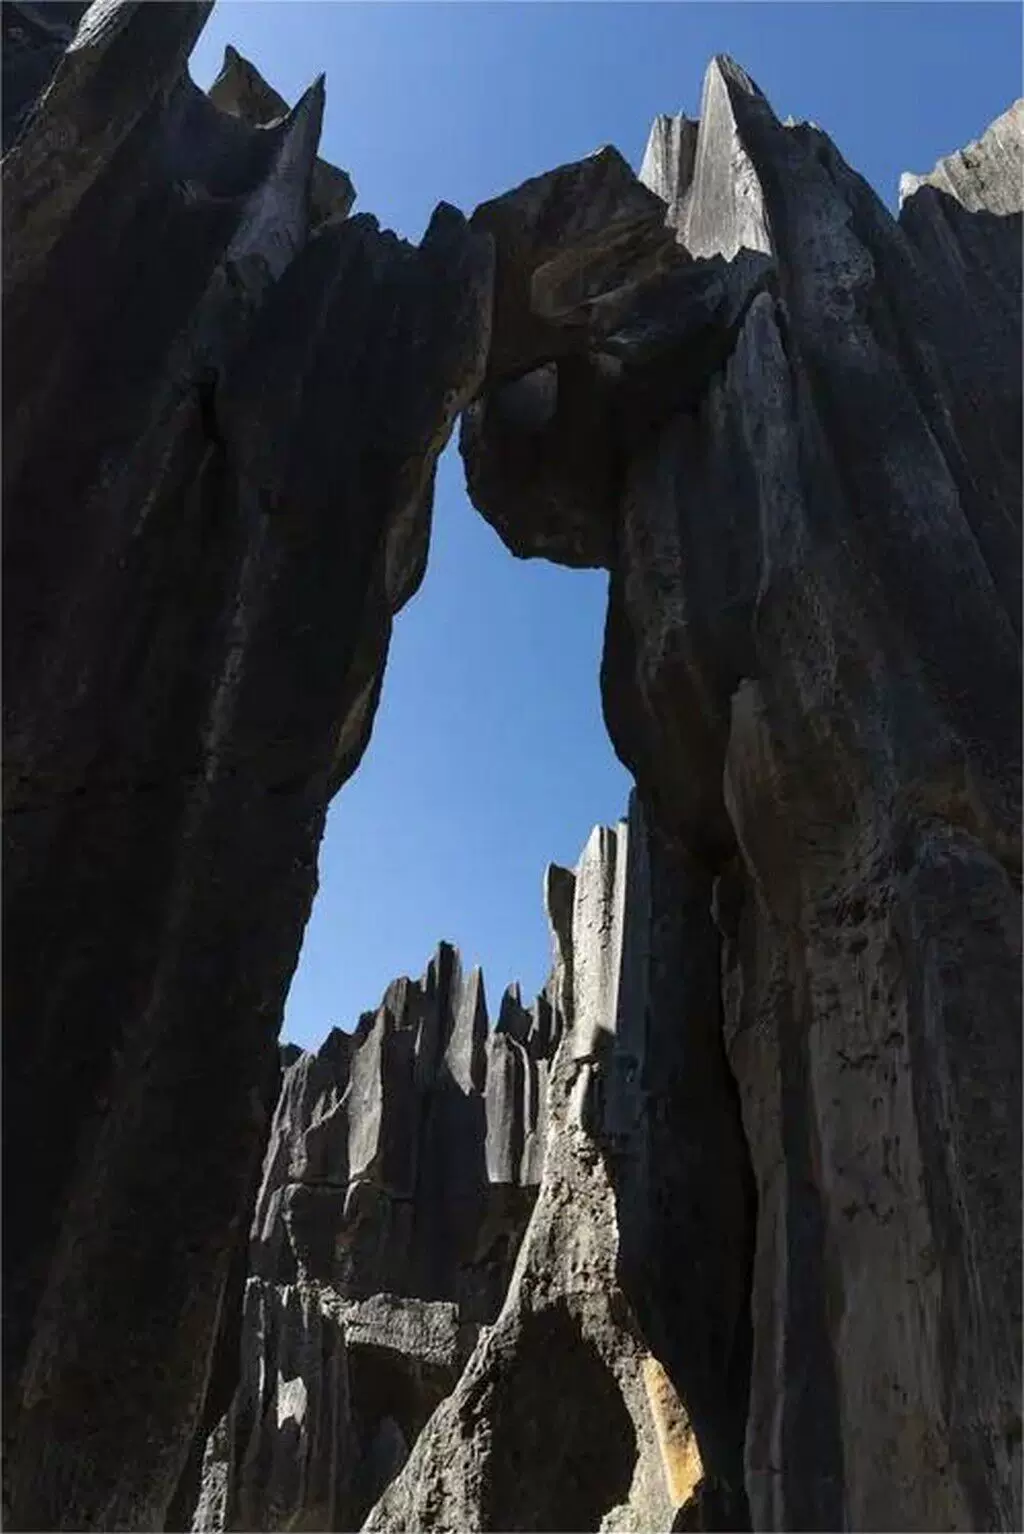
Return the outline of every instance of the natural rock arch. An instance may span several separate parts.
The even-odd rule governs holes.
[[[311,898],[325,807],[366,747],[394,615],[423,577],[433,463],[459,411],[471,495],[515,552],[611,568],[602,694],[613,744],[636,776],[652,850],[648,1044],[681,1024],[677,1143],[687,1148],[685,1076],[694,1039],[720,1038],[740,1102],[712,1117],[736,1198],[691,1206],[722,1261],[703,1275],[728,1316],[745,1308],[734,1252],[753,1239],[751,1383],[740,1488],[734,1399],[721,1438],[696,1415],[709,1475],[750,1503],[756,1526],[1019,1526],[1019,1030],[1020,208],[1021,105],[916,183],[895,221],[816,128],[780,125],[753,83],[727,59],[709,69],[699,125],[658,119],[641,180],[612,149],[529,183],[466,219],[441,206],[417,251],[348,212],[347,180],[316,162],[320,89],[267,128],[267,91],[233,89],[243,62],[229,58],[220,111],[189,82],[184,65],[208,5],[5,7],[4,336],[9,380],[4,400],[5,1016],[5,1171],[5,1510],[13,1527],[161,1527],[194,1444],[224,1408],[250,1204],[278,1081],[275,1032]],[[684,1336],[668,1288],[637,1298],[677,1384],[687,1380]],[[747,1230],[746,1153],[756,1185],[756,1231]],[[643,1156],[658,1156],[657,1119],[642,1121]],[[697,976],[719,973],[714,1018]],[[829,1441],[808,1468],[812,1430]]]

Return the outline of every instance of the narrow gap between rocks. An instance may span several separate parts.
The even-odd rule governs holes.
[[[462,465],[454,438],[439,462],[429,563],[421,589],[396,618],[378,713],[365,758],[333,803],[319,857],[319,887],[285,1012],[282,1040],[315,1049],[333,1025],[351,1031],[364,1011],[375,1009],[386,986],[399,975],[419,976],[439,939],[459,947],[465,972],[481,964],[492,1020],[506,984],[518,980],[527,1003],[545,982],[552,955],[541,895],[542,874],[549,861],[573,867],[594,824],[613,824],[624,814],[632,779],[614,756],[602,715],[599,682],[607,590],[606,572],[568,570],[542,560],[516,561],[468,501]]]

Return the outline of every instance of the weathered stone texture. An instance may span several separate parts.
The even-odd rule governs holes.
[[[357,764],[370,732],[394,613],[417,587],[426,559],[433,466],[456,414],[483,376],[490,314],[491,248],[452,208],[439,207],[418,250],[340,207],[315,230],[322,83],[266,128],[220,110],[188,80],[184,63],[210,9],[201,3],[93,4],[76,27],[75,6],[22,7],[10,21],[45,30],[46,59],[9,94],[11,144],[4,158],[4,1058],[5,1520],[14,1528],[160,1528],[202,1420],[216,1331],[236,1313],[239,1293],[227,1289],[276,1092],[276,1031],[316,883],[316,853],[328,800]]]
[[[639,1183],[633,1161],[617,1177],[626,1291],[693,1417],[702,1453],[735,1509],[740,1463],[755,1528],[1015,1528],[1020,1526],[1020,362],[1021,104],[906,195],[898,223],[816,127],[782,126],[744,72],[722,58],[708,70],[699,126],[659,119],[644,164],[680,252],[649,281],[587,291],[587,319],[531,360],[547,412],[511,409],[500,370],[466,416],[462,440],[471,495],[514,552],[608,565],[612,574],[602,679],[608,729],[643,794],[652,834],[653,929],[670,948],[648,971],[660,994],[652,1036],[663,1065],[661,1114],[644,1107],[645,1135],[660,1146]],[[504,242],[499,202],[489,206],[500,279],[531,290],[529,232]],[[577,210],[560,228],[544,224],[544,262],[569,264],[586,217]],[[726,1144],[732,1192],[707,1214],[707,1147]],[[637,1251],[680,1254],[651,1285],[629,1261],[629,1231],[647,1220]],[[599,494],[580,450],[575,422],[600,423]],[[741,1289],[709,1333],[706,1297],[710,1277]],[[717,310],[702,297],[712,279],[723,286]],[[681,1298],[697,1284],[700,1325]],[[695,1094],[704,1070],[719,1087]]]
[[[232,50],[208,98],[184,70],[208,3],[37,4],[4,6],[4,1517],[9,1528],[179,1528],[198,1494],[195,1528],[351,1527],[370,1507],[367,1528],[1020,1528],[1021,1474],[1020,632],[1022,103],[926,176],[905,177],[897,220],[815,126],[780,123],[751,79],[724,57],[709,66],[699,120],[658,118],[638,178],[614,148],[531,181],[464,218],[442,204],[417,249],[356,215],[348,175],[317,158],[323,81],[292,109]],[[638,783],[628,828],[595,832],[576,873],[548,871],[555,974],[530,1011],[511,988],[488,1035],[482,989],[444,945],[421,982],[396,981],[377,1012],[281,1069],[275,1037],[311,900],[326,805],[366,749],[395,615],[425,571],[434,464],[459,411],[469,493],[513,552],[611,572],[601,685],[610,737]]]
[[[434,1408],[453,1389],[482,1325],[493,1321],[500,1309],[542,1172],[549,1062],[561,1034],[547,996],[524,1010],[513,987],[503,998],[498,1026],[490,1032],[480,971],[464,979],[456,950],[442,943],[421,981],[397,980],[350,1036],[335,1028],[316,1054],[299,1054],[286,1071],[269,1139],[250,1238],[248,1280],[240,1346],[242,1377],[235,1399],[209,1441],[191,1527],[198,1529],[354,1528],[398,1470]]]
[[[363,1525],[366,1530],[564,1529],[643,1530],[671,1528],[676,1511],[698,1496],[703,1471],[692,1424],[665,1370],[651,1355],[619,1280],[620,1233],[609,1157],[637,1152],[620,1119],[635,1127],[643,1096],[644,986],[649,923],[646,829],[637,803],[627,826],[595,829],[574,874],[571,924],[559,917],[558,959],[547,993],[562,1000],[562,1036],[551,1066],[543,1170],[537,1199],[499,1315],[483,1332],[454,1390],[433,1414],[406,1463]],[[617,1121],[610,1107],[617,1085],[630,1104]],[[546,890],[565,894],[565,870],[552,870]]]

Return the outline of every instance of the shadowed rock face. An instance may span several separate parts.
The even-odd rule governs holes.
[[[184,65],[210,7],[121,2],[88,9],[21,6],[4,21],[23,32],[16,90],[4,91],[12,142],[4,160],[4,359],[11,388],[4,390],[4,1083],[5,1499],[11,1528],[160,1528],[212,1385],[222,1413],[233,1388],[234,1362],[219,1387],[214,1335],[235,1323],[251,1200],[277,1087],[276,1031],[316,883],[316,854],[328,800],[359,762],[373,721],[393,614],[419,585],[427,553],[433,466],[457,412],[482,378],[490,317],[490,243],[441,206],[417,250],[344,209],[347,179],[316,162],[323,84],[263,128],[240,94],[221,110],[189,81]],[[33,74],[32,35],[46,45]]]
[[[643,168],[677,242],[674,262],[652,243],[659,269],[638,285],[594,260],[602,244],[574,202],[571,166],[554,173],[565,233],[545,222],[542,267],[522,218],[507,237],[498,199],[485,218],[497,240],[498,314],[505,281],[560,335],[514,382],[495,375],[464,418],[462,444],[471,496],[515,553],[606,565],[612,573],[601,686],[609,732],[644,796],[651,836],[652,939],[649,1050],[660,1111],[644,1107],[647,1158],[627,1157],[614,1174],[622,1225],[621,1282],[693,1416],[712,1491],[717,1482],[734,1523],[745,1487],[755,1528],[1017,1528],[1020,1478],[1020,356],[1021,104],[975,144],[908,187],[898,222],[815,127],[781,125],[753,83],[727,59],[708,71],[699,124],[659,118]],[[570,259],[585,227],[578,306],[547,304],[542,273]],[[507,197],[511,212],[548,207],[542,183]],[[581,198],[594,177],[588,161],[574,170]],[[599,428],[597,467],[584,449]],[[623,176],[618,206],[636,196]]]
[[[3,44],[2,71],[3,151],[7,150],[51,78],[75,32],[82,15],[88,7],[88,0],[71,0],[67,3],[49,0],[42,4],[27,0],[10,0],[0,10]]]

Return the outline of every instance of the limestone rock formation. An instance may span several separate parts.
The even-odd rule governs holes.
[[[291,109],[232,51],[209,98],[185,72],[208,0],[4,5],[4,1521],[9,1528],[150,1529],[196,1527],[339,1527],[367,1513],[367,1528],[1021,1528],[1020,632],[1022,103],[927,175],[906,178],[897,220],[815,126],[780,123],[753,82],[727,58],[710,65],[698,120],[658,118],[639,178],[611,147],[488,202],[469,221],[442,204],[417,249],[351,213],[352,182],[317,157],[323,82]],[[532,1010],[511,990],[488,1037],[481,992],[444,947],[423,981],[393,986],[378,1013],[313,1056],[280,1061],[275,1038],[311,901],[326,806],[366,749],[395,614],[423,578],[435,460],[459,411],[470,495],[515,554],[610,570],[601,691],[612,742],[638,783],[628,830],[596,832],[577,873],[548,873],[557,968]]]
[[[231,1408],[208,1440],[192,1529],[353,1529],[370,1529],[482,1528],[646,1530],[703,1525],[722,1499],[704,1472],[692,1418],[627,1302],[618,1274],[626,1235],[614,1185],[628,1164],[642,1177],[650,1103],[660,1097],[649,1054],[652,846],[636,799],[627,825],[595,829],[575,872],[551,867],[544,887],[556,958],[551,980],[528,1012],[510,987],[490,1032],[479,971],[463,982],[457,954],[443,943],[421,982],[396,981],[350,1036],[335,1029],[315,1056],[303,1054],[288,1067],[274,1119],[251,1234],[241,1349],[242,1380]],[[711,1295],[704,1294],[707,1329],[715,1335]]]
[[[208,1442],[192,1526],[198,1529],[355,1529],[404,1460],[436,1406],[452,1391],[482,1326],[493,1321],[501,1306],[542,1172],[549,1062],[559,1043],[561,1019],[546,993],[526,1012],[512,990],[504,996],[497,1026],[490,1031],[480,972],[463,979],[457,952],[442,943],[421,982],[396,981],[351,1035],[334,1029],[316,1055],[302,1054],[287,1068],[271,1131],[251,1233],[240,1351],[242,1379],[229,1411]]]
[[[1020,1353],[1020,370],[1021,104],[907,195],[897,222],[816,127],[781,125],[757,88],[729,59],[709,67],[698,124],[658,120],[644,166],[678,246],[674,263],[652,243],[653,277],[635,286],[604,267],[573,312],[535,306],[555,337],[527,374],[506,379],[491,365],[487,390],[465,415],[462,443],[471,495],[514,552],[606,565],[612,572],[602,678],[606,722],[645,802],[652,844],[652,932],[658,940],[648,1031],[674,1076],[657,1119],[644,1108],[651,1158],[618,1176],[625,1293],[692,1414],[705,1468],[734,1512],[747,1497],[754,1528],[1018,1528],[1022,1522]],[[500,198],[485,214],[497,242],[497,313],[581,248],[584,273],[599,240],[575,206],[559,228],[546,216],[539,262],[528,218],[547,204],[543,183],[508,195],[515,236],[505,235]],[[552,172],[552,186],[589,183],[586,166]],[[721,1197],[708,1198],[709,1165],[731,1167]],[[598,468],[582,448],[597,431]]]
[[[316,855],[328,800],[358,764],[372,725],[394,614],[418,586],[426,560],[434,463],[457,413],[483,378],[490,320],[491,242],[442,205],[417,250],[346,209],[345,178],[316,161],[324,84],[265,126],[259,92],[216,105],[190,82],[184,66],[210,5],[101,0],[101,4],[4,7],[20,51],[5,53],[3,197],[4,453],[4,1503],[9,1528],[161,1528],[191,1451],[230,1401],[248,1215],[277,1087],[276,1032],[316,883]]]
[[[642,812],[634,799],[629,826],[595,829],[574,875],[571,919],[549,989],[563,1010],[562,1041],[553,1059],[548,1091],[548,1122],[540,1188],[500,1314],[484,1329],[456,1387],[433,1414],[403,1468],[363,1525],[366,1530],[667,1530],[697,1512],[704,1490],[702,1465],[692,1422],[660,1360],[652,1354],[618,1279],[621,1216],[616,1211],[613,1163],[642,1154],[638,1141],[649,1084],[645,1048],[650,917],[649,851]]]

